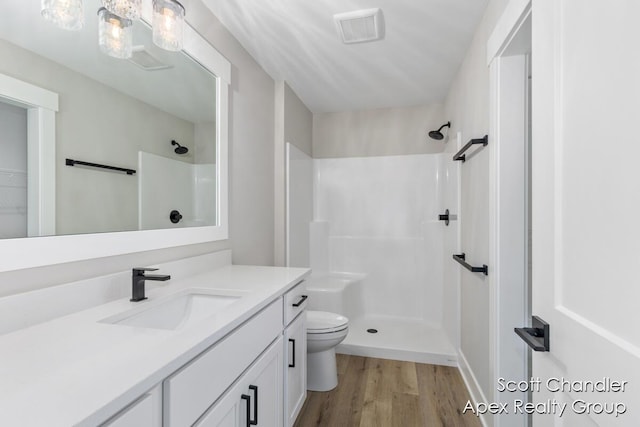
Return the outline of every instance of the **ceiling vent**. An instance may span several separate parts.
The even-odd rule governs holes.
[[[146,50],[145,46],[139,45],[141,46],[134,46],[132,49],[132,57],[128,59],[132,63],[142,69],[148,71],[154,71],[167,69],[172,68],[172,66],[164,63],[159,60]]]
[[[369,42],[383,39],[385,34],[384,17],[380,8],[375,8],[337,14],[333,16],[334,18],[339,36],[345,44]]]

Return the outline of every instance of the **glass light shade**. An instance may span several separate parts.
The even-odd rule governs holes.
[[[132,30],[132,21],[128,19],[120,17],[110,12],[104,8],[100,8],[98,12],[99,20],[99,45],[102,52],[110,56],[123,59],[130,58],[132,54],[133,37]]]
[[[185,20],[184,22],[185,11],[184,7],[178,2],[174,0],[153,0],[153,20],[152,24],[153,30],[153,42],[158,46],[166,50],[173,51],[180,51],[183,46],[184,30]]]
[[[84,17],[83,4],[82,0],[42,0],[41,5],[41,13],[44,18],[59,27],[63,29],[76,31],[82,29],[84,22]]]
[[[121,17],[133,20],[138,20],[141,14],[141,10],[142,0],[102,0],[103,6],[110,12]]]

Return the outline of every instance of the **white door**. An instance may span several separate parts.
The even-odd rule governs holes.
[[[532,151],[533,243],[532,312],[550,324],[550,351],[533,353],[533,379],[542,381],[533,387],[532,398],[539,405],[535,412],[553,412],[533,415],[534,426],[640,426],[640,211],[640,144],[636,129],[640,121],[640,2],[636,0],[533,0],[533,134]],[[606,391],[580,392],[594,388]]]

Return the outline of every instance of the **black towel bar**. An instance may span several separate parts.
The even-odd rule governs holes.
[[[466,162],[466,155],[464,154],[470,147],[474,145],[481,144],[484,146],[488,145],[488,135],[486,135],[482,138],[472,139],[466,144],[454,155],[453,160],[455,161],[459,161]]]
[[[132,175],[136,173],[136,170],[106,165],[76,160],[71,159],[67,158],[65,164],[68,166],[72,166],[79,165],[96,168],[104,169],[121,172],[125,172],[128,175]]]
[[[454,254],[452,258],[463,266],[468,270],[472,272],[477,272],[485,274],[483,275],[488,275],[488,266],[486,265],[481,266],[483,267],[474,267],[467,263],[465,259],[466,257],[464,253],[460,254]]]

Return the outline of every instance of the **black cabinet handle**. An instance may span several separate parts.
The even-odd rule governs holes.
[[[306,295],[302,295],[300,300],[296,303],[292,304],[293,307],[298,307],[302,305],[308,298],[308,296]]]
[[[257,425],[258,423],[258,387],[254,385],[250,385],[249,388],[250,390],[254,391],[254,415],[255,419],[248,422],[248,425]],[[247,419],[249,420],[249,416]]]
[[[289,339],[288,341],[292,343],[293,344],[292,355],[292,363],[291,363],[287,366],[290,368],[295,368],[295,339]]]
[[[243,394],[241,395],[241,399],[246,401],[246,427],[249,427],[250,425],[250,402],[251,398],[249,395]]]

